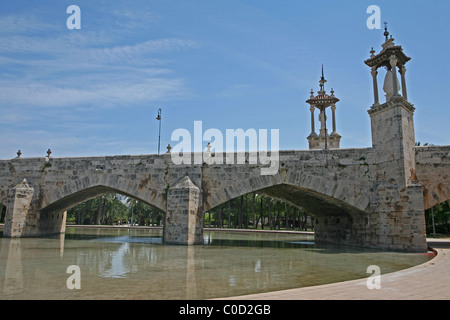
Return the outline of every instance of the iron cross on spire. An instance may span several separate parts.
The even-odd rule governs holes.
[[[320,91],[323,92],[322,95],[324,92],[324,85],[326,82],[325,78],[324,78],[323,63],[322,65],[322,74],[320,82],[319,80],[320,86]]]

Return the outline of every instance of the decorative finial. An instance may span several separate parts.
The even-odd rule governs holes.
[[[390,38],[388,38],[389,34],[389,32],[387,30],[387,22],[384,22],[385,28],[384,37],[385,35],[386,41]]]
[[[51,149],[49,149],[48,148],[47,153],[49,159],[52,152]]]
[[[165,153],[171,153],[171,150],[172,148],[170,144],[167,146],[167,152]]]
[[[375,53],[375,51],[372,46],[370,53],[371,53],[371,57],[373,57]]]
[[[18,150],[17,154],[17,158],[20,158],[22,154],[21,150]]]
[[[324,77],[323,64],[322,65],[322,74],[320,82],[319,80],[320,86],[320,90],[321,94],[324,94],[325,90],[324,92],[324,84],[327,82]]]

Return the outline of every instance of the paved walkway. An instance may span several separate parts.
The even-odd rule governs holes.
[[[411,268],[381,276],[381,289],[368,289],[366,282],[368,278],[318,286],[256,294],[234,297],[219,300],[237,299],[244,300],[354,300],[450,300],[450,239],[428,239],[428,245],[437,251],[437,256],[425,263]]]

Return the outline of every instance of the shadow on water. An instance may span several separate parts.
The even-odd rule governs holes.
[[[314,248],[314,241],[287,241],[265,240],[254,240],[232,239],[223,239],[219,238],[217,239],[205,239],[204,245],[208,246],[227,247],[236,247],[269,248]]]
[[[217,235],[222,233],[222,231],[216,232],[211,232],[205,231],[204,242],[203,246],[220,247],[237,247],[260,248],[295,249],[311,250],[317,253],[329,254],[352,253],[384,252],[378,249],[348,246],[330,243],[316,243],[313,236],[309,235],[304,239],[297,239],[305,235],[300,234],[288,237],[286,240],[274,238],[264,239],[264,236],[244,238],[245,239],[235,238],[228,238]],[[113,243],[135,243],[159,245],[164,245],[161,235],[156,235],[142,234],[137,230],[131,234],[125,235],[118,234],[116,235],[111,232],[99,233],[85,233],[70,229],[64,235],[65,240],[83,241],[91,241]],[[429,241],[430,247],[450,247],[450,242],[442,244],[440,241]],[[62,236],[60,234],[39,237],[39,239],[58,239]],[[0,229],[0,238],[3,238],[3,230]],[[130,229],[122,229],[118,231],[130,231]]]
[[[125,243],[139,243],[158,244],[162,244],[162,236],[148,236],[126,235],[121,235],[113,236],[109,234],[98,235],[94,234],[70,233],[65,234],[65,240],[78,240],[97,241],[102,242]]]

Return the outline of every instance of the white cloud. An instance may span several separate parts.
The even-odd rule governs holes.
[[[92,107],[105,107],[133,105],[135,103],[163,100],[171,98],[176,98],[188,94],[186,89],[182,80],[176,79],[152,78],[137,82],[116,82],[110,83],[106,82],[80,87],[60,87],[50,83],[49,84],[32,82],[25,85],[19,82],[11,83],[0,82],[0,104],[5,106],[10,105],[15,105],[29,107],[37,106],[47,108],[64,107],[68,107],[80,105],[92,105]]]
[[[0,15],[0,34],[17,34],[35,32],[40,32],[52,30],[56,30],[57,26],[46,23],[39,20],[35,15],[26,13],[28,14],[18,14]]]
[[[13,34],[0,34],[0,67],[3,67],[3,78],[0,82],[0,104],[5,105],[56,107],[83,105],[107,106],[122,105],[175,98],[188,94],[183,80],[175,76],[169,77],[173,71],[166,61],[157,58],[158,54],[196,47],[196,42],[176,38],[154,39],[132,44],[114,45],[104,45],[108,41],[94,45],[97,36],[93,32],[86,36],[44,36],[35,37]]]
[[[182,49],[183,48],[188,48],[196,46],[195,42],[187,40],[177,39],[172,39],[164,39],[150,40],[132,45],[126,45],[96,49],[83,49],[78,52],[78,59],[100,63],[111,63],[115,62],[128,63],[132,62],[137,63],[142,62],[142,58],[146,62],[151,61],[151,57],[145,56],[152,53],[158,53]],[[139,58],[139,62],[135,60]]]

